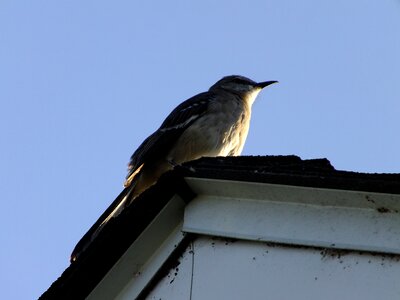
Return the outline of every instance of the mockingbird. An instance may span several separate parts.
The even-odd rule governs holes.
[[[70,257],[74,261],[76,257],[98,233],[111,218],[115,217],[141,193],[155,183],[162,174],[171,169],[176,165],[205,156],[211,157],[222,156],[237,156],[242,152],[249,128],[252,105],[260,91],[265,87],[278,81],[256,82],[243,76],[233,75],[222,78],[210,87],[208,91],[196,95],[177,106],[168,116],[157,130],[146,139],[132,155],[128,167],[128,172],[124,185],[127,191],[122,199],[113,203],[110,207],[91,228],[78,244]]]

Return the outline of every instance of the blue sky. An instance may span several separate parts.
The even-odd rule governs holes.
[[[121,190],[129,157],[139,144],[158,127],[166,116],[178,103],[206,89],[224,75],[241,74],[257,81],[276,80],[280,83],[264,90],[254,105],[252,124],[243,155],[275,155],[296,154],[303,158],[327,157],[337,169],[367,172],[400,172],[400,118],[400,0],[278,1],[199,1],[193,4],[186,1],[12,1],[2,0],[0,4],[0,184],[3,210],[0,233],[2,265],[0,279],[4,299],[34,299],[47,289],[69,264],[69,255],[75,244]]]

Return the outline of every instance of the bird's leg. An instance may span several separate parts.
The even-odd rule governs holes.
[[[172,159],[168,159],[167,162],[173,167],[171,168],[180,167],[183,165],[178,163],[177,163]],[[189,169],[191,172],[195,172],[195,169],[192,167],[189,168]]]
[[[172,159],[167,159],[167,161],[172,167],[173,168],[178,167],[176,166],[180,166],[182,165],[177,163]]]

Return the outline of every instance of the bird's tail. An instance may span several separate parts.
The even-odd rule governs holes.
[[[134,188],[131,186],[128,187],[129,190],[125,196],[124,196],[120,202],[108,216],[106,217],[95,231],[92,236],[92,240],[98,235],[105,225],[106,224],[113,218],[117,217],[123,210],[126,206],[128,206],[131,201],[130,196],[132,195]]]
[[[112,219],[118,216],[123,210],[127,206],[132,202],[133,198],[137,196],[135,192],[135,181],[130,186],[125,188],[106,210],[93,225],[81,239],[77,244],[71,254],[70,261],[74,263],[80,255],[100,233],[108,222]]]
[[[115,218],[127,207],[145,190],[154,184],[158,179],[160,175],[171,168],[171,166],[168,162],[156,164],[156,167],[143,169],[143,164],[134,172],[128,176],[127,180],[125,183],[125,188],[106,210],[89,230],[81,239],[75,247],[71,255],[70,261],[72,262],[76,260],[79,256],[101,232],[110,220]]]

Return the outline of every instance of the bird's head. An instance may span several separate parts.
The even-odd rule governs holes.
[[[265,87],[274,83],[277,83],[277,81],[256,82],[246,77],[238,75],[232,75],[224,77],[218,81],[212,86],[211,86],[209,90],[212,91],[224,90],[224,91],[239,95],[242,98],[251,104],[253,103],[256,97],[261,90]]]

